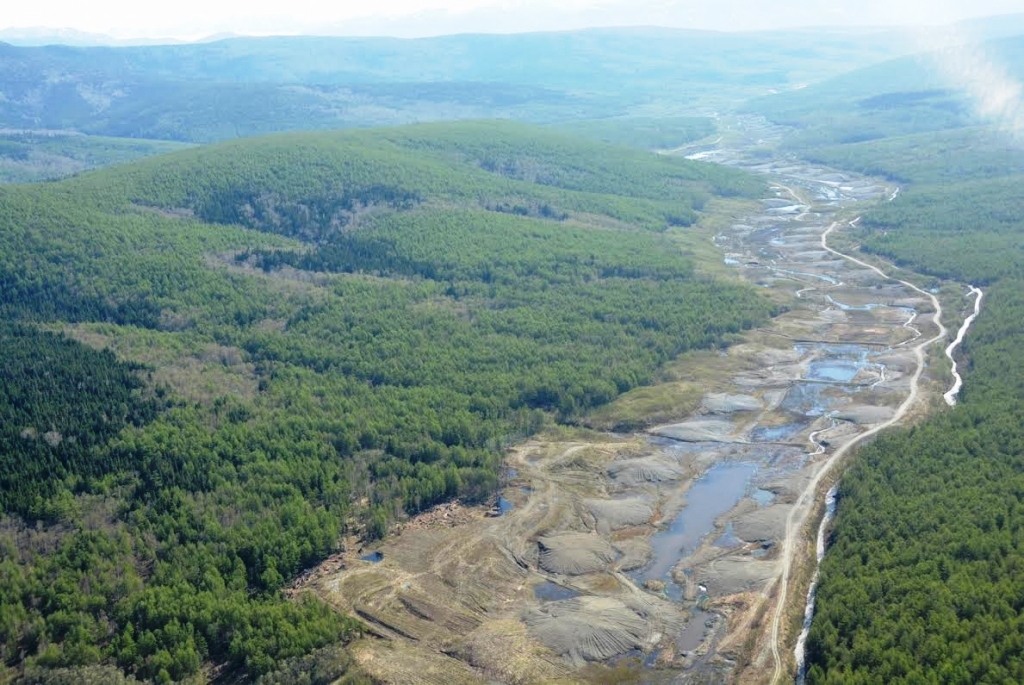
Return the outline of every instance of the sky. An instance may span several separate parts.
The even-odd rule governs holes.
[[[7,3],[0,17],[0,29],[33,27],[64,28],[122,38],[172,38],[190,41],[214,34],[276,35],[280,34],[389,35],[408,37],[464,32],[507,32],[572,29],[593,26],[653,25],[712,30],[762,30],[811,25],[902,25],[943,24],[966,18],[1024,11],[1024,0],[335,0],[175,0],[171,2],[144,3],[134,0],[31,0]]]

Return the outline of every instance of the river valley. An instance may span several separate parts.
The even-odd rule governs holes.
[[[956,285],[931,293],[840,247],[860,208],[891,198],[897,189],[878,181],[763,152],[785,132],[756,119],[736,119],[715,142],[678,152],[687,156],[750,169],[771,179],[770,191],[757,208],[708,233],[725,270],[766,290],[789,311],[725,349],[687,354],[666,368],[658,424],[630,433],[590,429],[555,431],[511,448],[499,504],[491,509],[448,504],[418,516],[374,550],[352,548],[303,579],[295,591],[312,591],[364,620],[376,635],[354,645],[355,656],[368,671],[386,682],[424,683],[632,681],[656,683],[781,682],[797,673],[793,653],[818,550],[824,551],[824,532],[815,525],[844,454],[859,442],[936,404],[950,383],[939,342],[947,337],[939,298],[957,297]]]

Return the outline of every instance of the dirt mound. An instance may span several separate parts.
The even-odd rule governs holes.
[[[707,395],[703,400],[703,406],[706,411],[712,413],[730,413],[744,411],[755,411],[760,410],[763,406],[761,401],[755,397],[749,395],[735,394],[716,393]]]
[[[547,604],[527,611],[524,620],[533,635],[554,652],[576,663],[587,661],[601,661],[643,646],[646,633],[646,620],[617,599],[601,597],[582,597]]]
[[[733,423],[720,419],[696,419],[685,422],[656,427],[649,432],[659,436],[687,442],[720,441],[727,439],[734,429]]]
[[[789,348],[780,349],[774,348],[760,349],[752,354],[754,360],[758,367],[769,367],[782,364],[788,364],[797,362],[802,358],[802,353],[789,346]]]
[[[567,676],[567,665],[529,633],[525,624],[517,620],[500,620],[484,625],[453,646],[454,654],[483,672],[489,680],[510,684],[548,682]]]
[[[651,545],[646,537],[631,537],[623,539],[616,540],[616,549],[620,552],[621,556],[618,560],[616,566],[619,571],[628,571],[644,567],[650,561],[652,554]]]
[[[786,520],[789,510],[787,505],[776,504],[749,512],[737,518],[734,522],[733,527],[735,535],[745,541],[755,542],[757,541],[780,540],[785,534]]]
[[[641,525],[648,522],[653,514],[653,507],[643,499],[637,498],[630,499],[606,500],[592,499],[584,500],[584,505],[595,517],[597,530],[603,534],[626,527]]]
[[[881,423],[890,419],[894,415],[895,410],[889,407],[882,406],[858,405],[857,406],[849,407],[840,412],[835,415],[837,419],[850,421],[860,424],[868,424]]]
[[[399,530],[411,530],[438,526],[450,528],[465,524],[471,520],[477,515],[474,511],[463,506],[459,501],[454,501],[441,504],[419,514],[400,527]]]
[[[708,588],[708,592],[713,596],[721,596],[748,591],[755,588],[761,587],[771,579],[777,570],[777,561],[762,561],[747,557],[728,557],[711,563],[697,578],[699,582]]]
[[[614,550],[608,542],[594,534],[586,533],[567,533],[541,538],[538,542],[540,551],[539,564],[547,572],[571,575],[578,575],[603,570],[616,558]]]
[[[487,682],[468,665],[428,647],[414,642],[391,640],[379,640],[366,638],[354,643],[350,649],[358,664],[379,682],[415,685],[483,685]]]
[[[644,457],[615,461],[608,465],[607,472],[614,480],[623,485],[636,485],[648,482],[654,483],[677,480],[683,475],[683,470],[675,464],[656,457]]]

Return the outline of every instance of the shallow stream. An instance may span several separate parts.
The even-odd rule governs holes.
[[[652,536],[650,540],[653,556],[649,564],[635,574],[635,578],[641,585],[650,581],[660,581],[665,583],[665,591],[668,596],[678,600],[682,595],[682,590],[672,577],[671,570],[683,557],[695,551],[702,540],[714,530],[716,519],[734,507],[748,492],[752,478],[759,468],[755,463],[721,463],[714,466],[694,482],[687,494],[686,504],[673,519],[668,527]]]

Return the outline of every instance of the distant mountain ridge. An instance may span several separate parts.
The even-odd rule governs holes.
[[[707,111],[758,94],[825,77],[903,53],[904,46],[895,32],[845,31],[824,34],[784,33],[746,35],[648,28],[503,35],[470,34],[424,39],[305,37],[234,38],[206,43],[133,47],[15,46],[0,43],[0,128],[71,129],[93,134],[202,142],[287,130],[397,124],[431,120],[505,118],[540,123],[650,113]]]
[[[15,27],[0,29],[0,42],[23,47],[35,47],[55,45],[82,47],[156,45],[183,43],[184,41],[171,38],[117,38],[106,34],[84,31],[68,27],[56,28],[41,26],[32,27]]]

